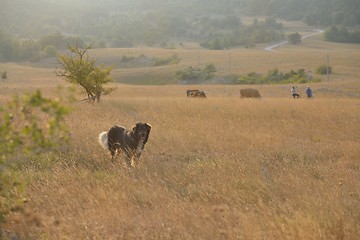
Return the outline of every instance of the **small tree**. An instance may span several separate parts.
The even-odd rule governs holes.
[[[203,73],[204,79],[207,80],[211,79],[213,77],[217,70],[216,71],[216,66],[214,64],[210,63],[211,64],[207,64],[203,70],[202,69]]]
[[[114,90],[114,88],[106,88],[103,86],[112,81],[110,74],[112,70],[112,66],[107,68],[102,65],[98,66],[95,65],[96,61],[95,59],[90,60],[87,52],[88,48],[82,49],[75,47],[69,47],[69,49],[73,55],[72,56],[64,55],[59,56],[58,61],[63,69],[56,71],[57,76],[63,77],[69,82],[82,87],[84,91],[87,95],[87,100],[91,102],[95,100],[100,103],[100,96],[108,94]]]
[[[296,44],[301,43],[301,36],[300,34],[296,32],[296,33],[289,34],[288,37],[288,41],[292,44]]]
[[[331,74],[332,72],[332,67],[330,66],[328,66],[324,64],[323,64],[319,66],[315,69],[315,72],[318,74],[323,74],[321,75],[327,74]]]
[[[199,79],[201,75],[201,69],[190,66],[191,67],[184,68],[186,69],[176,71],[176,73],[175,74],[177,79],[182,80],[195,80],[195,81]]]

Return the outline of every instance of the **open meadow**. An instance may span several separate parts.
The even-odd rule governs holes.
[[[239,99],[239,89],[248,86],[230,85],[131,85],[115,83],[117,90],[102,99],[101,103],[92,105],[82,102],[68,103],[72,110],[66,121],[70,127],[71,143],[68,150],[60,153],[32,156],[17,163],[15,171],[26,181],[24,210],[12,213],[3,227],[9,238],[18,239],[357,239],[360,235],[360,82],[359,76],[360,52],[359,46],[326,43],[314,38],[298,47],[288,46],[269,52],[262,49],[240,49],[231,51],[232,66],[230,71],[228,63],[229,51],[200,51],[201,62],[212,62],[219,67],[219,72],[245,73],[253,71],[264,73],[277,66],[281,71],[300,68],[313,69],[324,62],[328,54],[335,72],[327,82],[325,76],[315,76],[322,79],[321,83],[310,83],[315,95],[314,99],[290,99],[290,85],[256,85],[262,95],[262,99]],[[99,133],[117,124],[130,128],[138,121],[145,121],[153,126],[139,165],[129,169],[121,158],[111,161],[108,152],[102,149],[97,140]],[[0,62],[0,70],[6,69],[10,78],[0,83],[1,103],[15,92],[20,93],[40,89],[46,96],[57,97],[57,85],[65,85],[64,81],[54,75],[54,67],[36,67]],[[169,56],[175,51],[182,60],[180,66],[134,69],[113,69],[113,77],[118,79],[144,76],[160,76],[162,72],[165,80],[175,68],[198,64],[198,50],[186,49],[176,50],[144,49],[92,50],[90,57],[95,56],[102,62],[111,61],[116,55],[120,58],[124,51],[133,51],[125,54]],[[207,99],[186,98],[185,90],[189,88],[198,88],[206,90]],[[306,85],[297,84],[299,91],[303,96]]]

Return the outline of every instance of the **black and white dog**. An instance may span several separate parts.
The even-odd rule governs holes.
[[[104,149],[109,149],[112,159],[114,159],[115,155],[120,152],[124,153],[126,157],[126,163],[130,166],[134,166],[139,159],[142,153],[149,136],[151,128],[150,124],[139,122],[130,130],[122,126],[114,126],[110,128],[107,132],[102,132],[99,136],[99,141]]]

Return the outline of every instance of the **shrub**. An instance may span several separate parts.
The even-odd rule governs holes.
[[[228,82],[234,84],[238,83],[239,75],[235,74],[230,74],[228,75],[227,75],[223,78]]]
[[[288,41],[292,44],[296,44],[301,43],[301,36],[300,34],[296,32],[296,33],[289,34],[288,37]]]
[[[242,76],[241,75],[238,79],[238,84],[257,84],[261,83],[261,74],[255,73],[256,72],[251,72],[246,75]]]
[[[360,43],[360,31],[350,31],[345,27],[341,27],[340,29],[335,26],[330,26],[332,27],[328,27],[324,32],[324,36],[325,40],[334,42],[349,43]]]
[[[64,116],[68,113],[69,109],[56,100],[45,98],[41,95],[40,90],[33,94],[27,94],[21,97],[16,95],[12,100],[0,108],[0,140],[0,223],[5,221],[6,215],[13,209],[18,206],[22,187],[21,180],[12,170],[13,164],[17,162],[19,158],[27,158],[33,154],[40,154],[46,151],[58,149],[62,144],[67,144],[69,135],[67,126],[64,120]],[[16,159],[13,157],[16,152]]]
[[[181,59],[179,58],[177,54],[173,54],[171,57],[165,58],[155,58],[153,64],[153,66],[160,66],[173,64],[177,64],[179,63]]]
[[[216,67],[214,64],[210,63],[211,64],[207,64],[204,69],[192,67],[192,66],[186,68],[182,70],[178,70],[175,74],[177,79],[180,80],[194,80],[192,81],[201,80],[208,80],[212,78],[217,70],[216,71]]]
[[[190,66],[182,70],[178,70],[175,74],[177,79],[180,80],[198,80],[200,78],[201,74],[201,69]]]
[[[202,79],[208,80],[212,78],[216,72],[217,70],[216,71],[216,66],[214,64],[210,63],[209,65],[208,63],[202,71]]]
[[[248,75],[241,76],[238,78],[237,83],[240,84],[275,84],[296,83],[304,83],[308,82],[308,79],[305,73],[305,69],[298,69],[297,71],[291,70],[289,72],[285,73],[280,72],[277,68],[274,69],[270,70],[266,73],[268,74],[263,75],[253,72],[246,74]]]
[[[328,66],[324,64],[319,66],[318,66],[315,71],[318,74],[325,74],[330,73],[328,74],[332,73],[332,67],[330,66]]]
[[[45,56],[50,58],[52,57],[56,57],[57,55],[57,50],[54,46],[50,45],[46,47],[45,46],[44,53],[45,51]]]
[[[7,71],[4,71],[1,76],[2,79],[7,79]]]
[[[132,57],[130,57],[125,55],[123,56],[122,57],[120,61],[123,62],[129,62],[135,59],[135,57],[130,56]]]

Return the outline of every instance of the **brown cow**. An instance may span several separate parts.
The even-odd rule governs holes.
[[[258,90],[256,89],[250,88],[246,88],[248,89],[241,89],[240,92],[240,97],[243,98],[260,98],[261,96]]]

